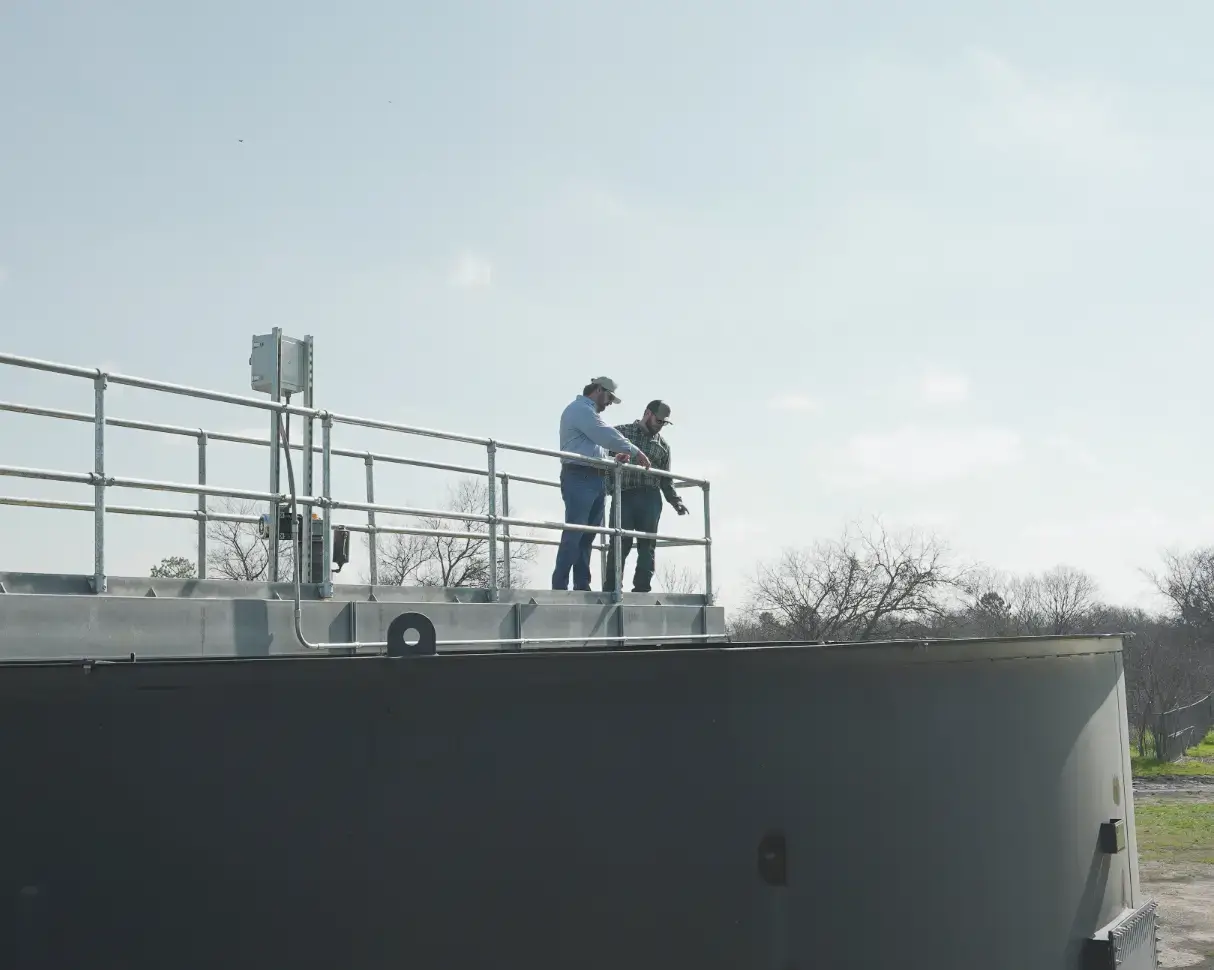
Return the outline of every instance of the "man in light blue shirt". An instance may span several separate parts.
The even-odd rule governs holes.
[[[583,390],[582,394],[565,408],[560,419],[560,450],[601,460],[606,458],[608,449],[616,453],[616,461],[628,461],[630,457],[642,468],[650,467],[650,460],[641,450],[602,418],[601,412],[611,404],[619,402],[616,382],[607,376],[593,379]],[[565,509],[565,523],[602,527],[607,481],[603,467],[562,458],[561,488]],[[596,533],[567,530],[562,533],[552,580],[552,589],[568,590],[571,571],[574,590],[591,590],[590,557]]]

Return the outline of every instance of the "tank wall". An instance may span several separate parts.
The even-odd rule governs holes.
[[[1081,940],[1134,901],[1132,851],[1105,857],[1096,846],[1099,822],[1128,814],[1119,654],[1106,652],[1064,658],[930,664],[873,663],[791,649],[443,657],[404,662],[369,659],[118,665],[109,668],[0,671],[0,769],[13,796],[0,800],[0,890],[7,899],[0,933],[36,966],[215,967],[399,967],[406,958],[446,967],[798,967],[1073,968]],[[758,842],[772,830],[788,840],[788,885],[774,888],[758,878]]]

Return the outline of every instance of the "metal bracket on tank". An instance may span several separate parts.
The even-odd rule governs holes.
[[[1118,854],[1126,849],[1126,840],[1125,823],[1123,819],[1116,818],[1101,824],[1099,832],[1099,844],[1102,851],[1107,854]]]
[[[388,656],[396,658],[410,656],[431,656],[437,653],[436,630],[431,620],[423,614],[415,612],[408,612],[399,615],[389,623],[386,636]],[[419,635],[416,643],[406,642],[406,633],[413,631]]]
[[[1135,910],[1127,910],[1084,942],[1081,970],[1158,970],[1157,947],[1157,902],[1152,900]]]

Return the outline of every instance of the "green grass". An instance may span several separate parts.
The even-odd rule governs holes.
[[[1214,863],[1214,804],[1177,801],[1167,801],[1157,803],[1136,805],[1134,811],[1138,849],[1142,858],[1167,862],[1191,862]]]
[[[1173,762],[1160,762],[1150,756],[1143,757],[1137,754],[1136,744],[1132,753],[1132,772],[1135,777],[1153,777],[1170,775],[1183,776],[1214,775],[1214,729],[1196,746],[1189,749],[1183,759]],[[1148,751],[1151,747],[1151,743],[1148,739]]]

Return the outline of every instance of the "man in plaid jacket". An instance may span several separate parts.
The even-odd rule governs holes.
[[[689,511],[675,490],[671,479],[649,475],[631,466],[624,466],[619,469],[621,476],[621,494],[620,525],[623,529],[656,534],[661,514],[663,496],[680,516]],[[669,446],[660,431],[670,423],[670,406],[659,399],[649,403],[641,419],[615,428],[647,456],[653,468],[667,471],[671,470],[671,454]],[[636,564],[632,592],[650,592],[655,565],[656,542],[651,539],[638,539]],[[603,591],[613,591],[615,574],[614,541],[608,536],[609,549],[608,562],[603,581]],[[621,552],[625,563],[633,545],[633,537],[623,536],[621,540]],[[613,512],[609,523],[614,524],[614,497]]]

